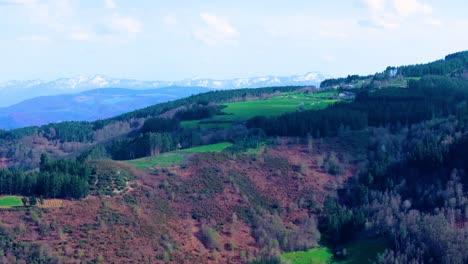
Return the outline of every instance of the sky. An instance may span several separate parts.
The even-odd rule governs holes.
[[[146,80],[178,80],[195,77],[223,79],[267,75],[285,76],[317,71],[336,77],[352,74],[370,74],[384,70],[388,66],[392,66],[427,62],[442,58],[449,53],[468,49],[468,2],[464,0],[293,0],[238,0],[234,1],[210,0],[174,0],[168,1],[148,0],[0,0],[0,81],[37,79],[50,80],[65,77],[100,74],[112,77]]]

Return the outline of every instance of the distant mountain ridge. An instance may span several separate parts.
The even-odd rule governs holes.
[[[186,87],[173,86],[163,88],[144,90],[139,90],[119,88],[103,88],[72,94],[57,95],[36,97],[8,107],[0,108],[0,129],[11,129],[29,126],[37,126],[52,123],[67,121],[92,121],[115,116],[124,113],[156,104],[174,100],[196,94],[209,91],[212,89],[201,87]]]
[[[304,75],[296,75],[287,77],[267,76],[248,78],[240,78],[224,80],[218,80],[198,77],[179,81],[143,81],[128,79],[119,79],[99,75],[91,76],[79,76],[72,78],[63,78],[52,81],[33,80],[25,81],[11,81],[0,84],[0,107],[10,106],[25,100],[40,96],[44,96],[76,93],[101,88],[112,88],[116,87],[130,89],[154,89],[172,86],[191,87],[203,87],[216,90],[227,89],[250,88],[285,86],[319,86],[320,82],[331,77],[318,72],[311,72]]]

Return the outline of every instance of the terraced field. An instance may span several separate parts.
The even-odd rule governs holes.
[[[60,199],[44,199],[44,203],[42,204],[38,203],[36,206],[40,208],[62,208],[64,205],[64,201]]]

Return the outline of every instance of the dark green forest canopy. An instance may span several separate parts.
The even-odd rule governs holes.
[[[359,81],[389,80],[397,76],[404,78],[419,78],[432,75],[443,76],[460,76],[468,70],[468,51],[463,51],[448,55],[443,59],[428,63],[395,67],[390,66],[384,71],[380,73],[376,73],[375,75],[362,76],[356,75],[349,75],[345,78],[335,78],[324,80],[319,87],[328,87],[344,85],[350,85]]]
[[[462,115],[467,112],[468,88],[468,81],[460,80],[442,76],[428,76],[418,80],[411,81],[408,89],[396,88],[390,88],[378,90],[363,89],[357,96],[354,102],[337,103],[327,109],[306,111],[290,113],[277,117],[257,117],[250,120],[247,125],[251,127],[261,128],[269,135],[292,136],[306,136],[307,134],[315,136],[334,136],[341,129],[361,130],[368,126],[409,125],[434,118],[452,115]]]

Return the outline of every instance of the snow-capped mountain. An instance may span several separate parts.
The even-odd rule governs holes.
[[[304,85],[317,86],[324,80],[331,77],[327,75],[320,73],[316,72],[312,72],[304,75],[298,75],[286,77],[270,76],[257,77],[249,78],[239,78],[227,80],[217,80],[200,78],[198,77],[183,81],[177,82],[177,85],[184,86],[192,86],[207,87],[213,89],[227,89],[250,88],[268,87],[281,86],[300,86]]]
[[[120,79],[97,75],[93,76],[79,76],[72,78],[63,78],[52,81],[33,80],[27,81],[12,81],[4,83],[0,83],[0,108],[18,103],[24,100],[40,96],[46,96],[62,94],[77,93],[89,90],[101,88],[151,89],[173,86],[196,87],[206,87],[214,90],[223,89],[254,88],[263,87],[286,86],[318,86],[321,81],[331,77],[324,74],[316,72],[312,72],[304,75],[298,75],[286,77],[270,76],[247,78],[241,78],[225,80],[217,80],[197,77],[180,81],[143,81],[127,79]]]

